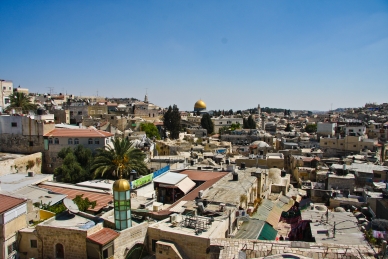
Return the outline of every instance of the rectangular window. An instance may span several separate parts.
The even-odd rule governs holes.
[[[73,111],[70,111],[70,116],[73,116]]]
[[[158,240],[156,240],[152,239],[152,252],[155,252],[156,250],[156,244]]]
[[[114,247],[112,244],[111,246],[103,250],[103,257],[104,259],[107,258],[113,258],[114,252]]]
[[[16,122],[12,122],[11,125],[11,127],[17,127],[17,123]]]
[[[16,249],[16,242],[14,242],[8,246],[7,249],[8,255],[12,254]]]
[[[31,248],[37,248],[37,240],[30,240],[30,244]]]
[[[82,115],[82,111],[78,111],[78,115]]]
[[[353,147],[358,147],[355,145],[353,145]]]
[[[99,144],[99,139],[95,139],[95,144]]]
[[[30,147],[34,146],[33,143],[33,141],[29,141],[29,145]]]
[[[9,98],[5,98],[5,104],[9,104],[10,103],[10,99]]]
[[[377,178],[381,178],[381,174],[375,173],[374,172],[374,177]]]

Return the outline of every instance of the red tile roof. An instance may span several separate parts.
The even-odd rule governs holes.
[[[62,194],[67,195],[69,199],[73,199],[78,195],[82,195],[83,193],[83,198],[88,198],[91,202],[96,201],[97,203],[95,207],[93,209],[91,208],[87,209],[90,211],[97,212],[107,205],[113,200],[113,196],[112,195],[107,193],[107,194],[90,191],[80,190],[70,188],[71,186],[68,188],[64,187],[54,186],[43,184],[39,184],[38,186],[52,191],[58,193]]]
[[[1,194],[0,195],[0,214],[1,214],[25,202],[27,201],[24,199],[17,198]]]
[[[53,130],[45,134],[44,136],[49,137],[92,137],[96,138],[101,137],[110,137],[115,135],[113,134],[105,131],[94,129],[96,128],[91,127],[90,128],[84,129],[74,129],[60,128],[56,128]]]
[[[119,233],[109,228],[102,228],[101,230],[87,237],[90,240],[94,242],[103,246],[104,245],[110,242],[116,238],[120,235]]]

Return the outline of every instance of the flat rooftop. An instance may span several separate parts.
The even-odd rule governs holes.
[[[64,212],[56,215],[56,216],[49,219],[39,224],[39,225],[44,226],[49,226],[56,227],[73,229],[77,229],[86,231],[89,228],[95,225],[95,222],[91,220],[75,214],[70,213],[66,211]]]
[[[302,220],[309,220],[313,221],[310,223],[312,234],[315,238],[317,243],[333,243],[349,245],[367,245],[363,233],[359,229],[357,224],[357,220],[351,212],[333,212],[329,211],[328,222],[326,220],[326,211],[322,211],[314,210],[307,209],[302,211]],[[335,232],[335,237],[333,237],[334,223],[336,223]],[[328,232],[329,236],[325,233]]]
[[[216,201],[222,203],[230,204],[235,205],[240,205],[240,197],[242,194],[246,194],[249,189],[255,184],[257,180],[256,176],[252,176],[250,172],[255,172],[259,169],[253,168],[248,168],[244,170],[236,170],[238,177],[238,181],[233,181],[233,176],[231,173],[227,175],[222,178],[210,188],[204,192],[202,198],[211,201]]]
[[[34,174],[34,176],[30,177],[26,174],[20,173],[16,173],[14,174],[9,174],[1,176],[0,177],[0,187],[1,191],[12,193],[16,191],[29,185],[35,185],[40,183],[44,181],[52,180],[54,175],[50,174]]]
[[[172,224],[169,218],[159,222],[149,227],[158,229],[162,231],[193,236],[198,236],[204,238],[218,238],[219,234],[217,230],[220,224],[223,224],[225,220],[228,220],[227,216],[223,217],[215,217],[213,222],[211,224],[207,225],[207,229],[199,234],[196,234],[195,228],[187,227],[184,225],[185,220],[189,221],[189,217],[186,218],[186,216],[178,215],[180,218],[178,223]],[[199,216],[196,217],[197,221],[209,222],[210,218]],[[195,220],[196,219],[191,219],[191,225]]]
[[[0,152],[0,162],[3,161],[10,160],[8,159],[13,159],[25,156],[25,155],[20,154],[4,153]]]

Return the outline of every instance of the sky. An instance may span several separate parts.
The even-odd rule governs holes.
[[[330,0],[314,1],[308,0],[200,1],[170,0],[114,1],[85,0],[81,1],[16,1],[0,0],[0,78],[13,81],[15,87],[29,88],[30,92],[45,93],[65,93],[84,96],[98,95],[108,97],[133,97],[143,100],[147,92],[150,102],[162,107],[176,104],[180,110],[191,111],[197,100],[202,99],[207,105],[207,110],[230,109],[235,110],[253,108],[257,106],[298,110],[325,110],[348,107],[359,107],[368,102],[384,103],[388,101],[388,0],[344,0],[338,1]]]

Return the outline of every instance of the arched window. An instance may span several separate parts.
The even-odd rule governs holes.
[[[57,138],[54,139],[54,144],[59,144],[59,139]]]
[[[95,144],[99,144],[99,139],[95,139]]]
[[[69,145],[73,144],[73,142],[72,138],[70,138],[69,137],[68,142]]]
[[[88,144],[93,144],[93,139],[91,138],[88,139]]]
[[[51,138],[49,138],[48,141],[49,144],[53,144],[53,139]]]
[[[55,246],[55,254],[56,254],[55,258],[58,259],[63,259],[64,257],[64,249],[62,244],[58,243]]]
[[[74,139],[74,144],[78,145],[79,143],[79,139],[77,138]]]

